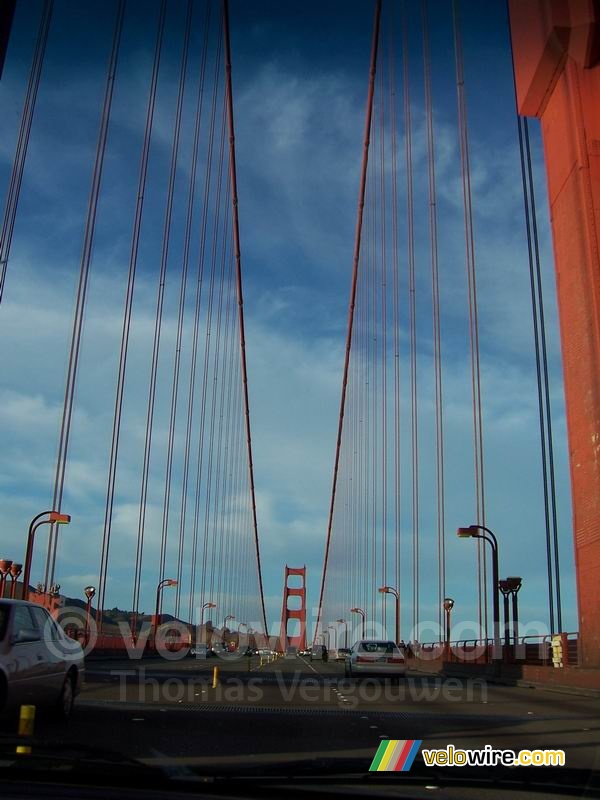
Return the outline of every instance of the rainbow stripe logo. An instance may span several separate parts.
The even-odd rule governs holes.
[[[421,744],[423,740],[383,740],[380,744],[369,770],[370,771],[409,771]]]

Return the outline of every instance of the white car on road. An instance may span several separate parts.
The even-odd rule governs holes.
[[[23,704],[53,707],[59,717],[67,718],[71,713],[75,697],[81,688],[85,672],[83,651],[79,642],[67,637],[63,630],[44,608],[37,604],[19,600],[0,599],[0,711],[17,707]]]
[[[362,676],[387,677],[397,680],[405,674],[406,667],[404,655],[393,641],[377,640],[360,640],[354,644],[345,662],[345,675],[350,678]]]

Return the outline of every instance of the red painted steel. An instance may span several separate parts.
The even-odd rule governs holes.
[[[573,506],[573,520],[579,614],[580,662],[581,667],[600,667],[600,454],[600,162],[600,13],[597,3],[585,0],[509,0],[510,18],[519,113],[540,118],[543,135],[552,226],[564,370]]]
[[[286,565],[285,569],[284,582],[283,601],[281,619],[281,628],[279,648],[284,653],[288,647],[295,647],[301,650],[306,649],[306,567],[298,568],[290,568]],[[300,634],[293,636],[288,636],[287,631],[288,621],[291,619],[297,619],[300,623]],[[288,597],[301,597],[301,605],[300,609],[288,609]],[[302,587],[289,587],[288,580],[290,575],[294,576],[297,575],[302,577]]]

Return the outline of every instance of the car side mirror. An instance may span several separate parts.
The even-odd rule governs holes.
[[[38,640],[40,636],[37,630],[32,628],[21,628],[13,635],[12,639],[12,643],[14,644],[30,642]]]

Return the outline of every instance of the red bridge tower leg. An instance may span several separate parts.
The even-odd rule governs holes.
[[[600,667],[600,237],[600,5],[592,0],[509,0],[519,113],[540,118],[543,135],[552,226],[563,358],[573,506],[573,518],[580,634],[580,667]]]

